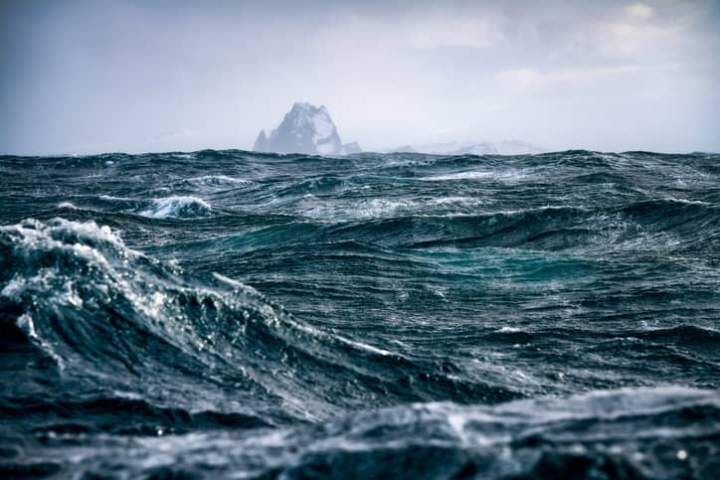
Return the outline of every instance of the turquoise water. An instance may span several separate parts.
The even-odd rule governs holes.
[[[359,154],[341,159],[235,151],[44,158],[0,156],[0,473],[5,477],[112,478],[715,478],[720,466],[720,156],[572,151],[530,156],[500,157]]]

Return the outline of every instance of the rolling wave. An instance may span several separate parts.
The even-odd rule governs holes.
[[[363,153],[345,159],[208,150],[201,152],[44,158],[0,156],[0,473],[1,477],[108,478],[715,478],[720,431],[720,367],[717,344],[720,339],[720,185],[717,154],[666,155],[643,152],[608,153],[573,151],[514,157]]]

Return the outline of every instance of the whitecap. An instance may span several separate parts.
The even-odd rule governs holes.
[[[498,333],[518,333],[524,331],[519,328],[515,327],[504,326],[497,330]]]
[[[481,180],[490,179],[498,181],[511,182],[523,180],[530,176],[526,170],[511,169],[507,170],[484,170],[463,171],[420,178],[424,181],[445,181],[468,180]]]
[[[496,173],[491,171],[467,171],[465,172],[459,172],[450,174],[440,175],[423,178],[422,180],[428,181],[469,180],[474,180],[490,178],[497,175]]]
[[[111,201],[131,201],[134,199],[126,197],[121,197],[103,194],[98,197],[100,200]]]
[[[204,175],[206,176],[195,177],[187,180],[190,183],[194,183],[202,185],[218,186],[229,185],[234,185],[241,184],[250,183],[249,181],[241,178],[233,177],[225,175]]]
[[[65,209],[80,210],[77,206],[70,202],[64,201],[65,202],[61,202],[56,206],[61,209]]]
[[[211,205],[199,198],[191,196],[173,196],[159,199],[153,199],[151,205],[146,209],[138,213],[141,215],[150,218],[162,219],[171,218],[191,218],[208,216],[212,210]]]

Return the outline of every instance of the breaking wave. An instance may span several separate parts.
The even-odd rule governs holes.
[[[152,200],[150,207],[138,213],[141,215],[151,218],[161,219],[172,218],[192,218],[208,216],[212,210],[211,206],[206,202],[200,198],[189,196],[173,196],[171,197]]]
[[[643,152],[614,154],[580,151],[506,157],[359,154],[345,159],[209,150],[191,153],[42,158],[0,157],[0,477],[99,478],[653,478],[715,478],[720,431],[719,356],[720,325],[720,173],[717,155],[661,155]]]

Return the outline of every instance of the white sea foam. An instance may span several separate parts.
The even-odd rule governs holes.
[[[376,347],[360,342],[354,341],[347,338],[339,335],[335,335],[334,338],[346,344],[357,348],[363,350],[376,354],[384,356],[388,356],[393,355],[392,352]]]
[[[58,208],[65,209],[69,209],[76,210],[80,209],[77,206],[70,202],[64,201],[65,202],[60,202],[57,206]]]
[[[526,179],[531,176],[526,170],[510,169],[508,170],[479,170],[465,171],[445,174],[426,177],[421,179],[425,181],[443,181],[466,180],[482,180],[491,179],[508,183]]]
[[[363,200],[349,204],[339,205],[319,200],[310,194],[304,202],[303,215],[309,218],[316,219],[326,219],[330,220],[345,219],[359,220],[377,218],[385,218],[394,216],[400,210],[409,209],[412,203],[403,201],[396,201],[384,199],[377,199]]]
[[[232,186],[242,184],[250,183],[249,181],[241,178],[238,178],[225,175],[207,175],[203,176],[187,179],[188,183],[204,186],[218,186],[216,187]]]
[[[212,209],[210,204],[199,198],[191,196],[173,196],[171,197],[162,198],[152,200],[152,205],[148,208],[140,212],[140,215],[150,218],[162,219],[169,218],[188,218],[201,217],[209,215]]]
[[[138,253],[124,246],[122,240],[107,226],[99,226],[93,222],[75,222],[62,219],[56,219],[43,223],[33,219],[28,219],[19,224],[0,228],[0,233],[13,236],[15,250],[30,262],[35,251],[49,251],[60,252],[73,258],[104,267],[108,265],[108,261],[101,251],[92,245],[99,243],[105,243],[112,246],[125,258],[136,257]],[[53,290],[55,300],[61,304],[82,308],[84,302],[75,289],[75,279],[64,279],[63,274],[58,266],[39,268],[36,275],[15,275],[0,291],[0,296],[19,301],[27,291],[46,291]]]
[[[460,180],[473,180],[490,178],[496,176],[496,172],[490,171],[467,171],[465,172],[460,172],[449,174],[440,175],[428,177],[423,178],[422,180],[429,181],[437,181]]]
[[[110,195],[106,195],[104,194],[97,198],[101,199],[99,200],[112,201],[130,201],[134,200],[132,198],[124,197],[119,197]]]
[[[521,332],[523,331],[519,328],[515,327],[504,326],[497,330],[498,333],[516,333]]]
[[[690,205],[695,205],[712,206],[712,204],[708,202],[697,200],[691,200],[673,197],[669,196],[664,196],[664,200],[669,202],[680,203]]]
[[[365,199],[341,203],[328,202],[308,194],[303,200],[301,214],[311,219],[346,220],[362,220],[392,218],[400,215],[422,213],[426,215],[461,216],[471,214],[476,214],[479,208],[494,202],[490,199],[454,196],[417,200],[397,200],[382,198]]]

